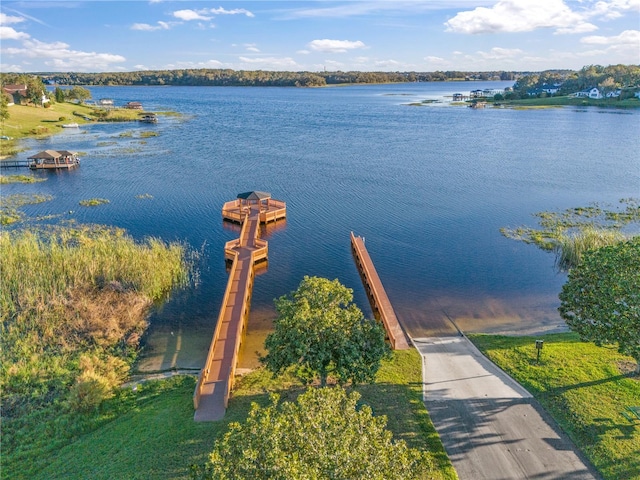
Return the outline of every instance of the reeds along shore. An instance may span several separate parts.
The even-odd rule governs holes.
[[[0,292],[1,348],[0,385],[5,413],[10,416],[25,408],[63,397],[69,402],[75,393],[76,407],[83,407],[82,401],[92,401],[85,391],[77,391],[85,380],[85,387],[92,385],[105,394],[122,379],[134,357],[139,338],[146,326],[146,318],[153,302],[164,299],[173,287],[187,284],[190,272],[185,246],[178,244],[167,244],[153,237],[139,244],[119,229],[92,226],[74,228],[62,227],[45,230],[20,230],[0,232],[0,249],[3,253],[0,274],[2,281]]]
[[[617,230],[611,230],[602,228],[586,227],[581,230],[573,234],[564,234],[559,236],[556,243],[557,265],[560,270],[566,271],[579,264],[584,254],[589,250],[615,244],[625,240],[627,238],[624,233]]]

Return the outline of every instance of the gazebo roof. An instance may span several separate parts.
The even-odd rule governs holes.
[[[237,197],[238,199],[251,200],[266,200],[271,198],[271,194],[267,192],[257,191],[249,191],[251,192],[246,192],[238,194]]]
[[[32,159],[53,159],[58,158],[61,156],[60,152],[53,150],[45,150],[33,155],[27,158]]]

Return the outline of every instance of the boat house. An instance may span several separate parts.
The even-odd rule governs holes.
[[[62,151],[46,150],[29,157],[29,168],[34,169],[69,169],[77,167],[79,164],[77,153],[64,150]]]

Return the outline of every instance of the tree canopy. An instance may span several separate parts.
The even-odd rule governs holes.
[[[217,441],[205,467],[194,471],[192,477],[200,479],[300,480],[304,479],[365,480],[408,479],[421,478],[429,466],[428,459],[418,450],[408,448],[404,441],[393,442],[391,433],[386,428],[386,416],[374,417],[368,405],[358,405],[359,393],[348,394],[340,387],[333,388],[311,389],[299,396],[296,403],[288,402],[279,403],[279,397],[273,394],[271,404],[263,408],[254,403],[245,423],[231,423],[229,431]]]
[[[361,382],[373,381],[382,359],[389,351],[384,339],[384,328],[374,321],[365,319],[361,310],[352,301],[352,290],[342,285],[337,279],[332,281],[324,278],[305,276],[296,291],[281,297],[275,301],[277,316],[274,323],[275,330],[265,339],[265,347],[268,352],[261,360],[271,372],[277,374],[292,366],[297,366],[296,375],[306,384],[319,377],[322,386],[330,375],[342,384],[348,381]]]
[[[631,240],[591,251],[585,254],[580,264],[570,270],[567,283],[563,287],[560,296],[561,304],[558,311],[572,330],[578,333],[583,340],[593,341],[597,345],[617,343],[619,352],[634,358],[637,363],[636,371],[640,374],[640,236]]]

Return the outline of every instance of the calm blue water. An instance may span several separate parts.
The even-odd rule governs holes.
[[[57,214],[83,222],[103,223],[126,228],[134,237],[157,236],[167,240],[181,240],[204,252],[199,286],[177,296],[152,318],[149,341],[161,350],[173,331],[185,334],[172,359],[192,353],[196,365],[204,357],[226,283],[223,244],[238,233],[222,224],[221,205],[247,190],[263,190],[288,203],[288,218],[284,226],[266,232],[270,251],[268,271],[256,279],[251,315],[267,320],[273,313],[273,299],[295,289],[304,274],[338,278],[354,290],[355,300],[368,314],[370,310],[349,250],[350,230],[363,237],[398,315],[416,337],[451,329],[447,316],[468,331],[540,331],[563,326],[557,312],[557,295],[566,277],[555,272],[553,255],[500,236],[500,226],[536,225],[532,213],[640,196],[640,112],[567,108],[538,110],[472,109],[439,105],[412,108],[408,103],[478,88],[510,85],[499,81],[468,84],[436,83],[313,89],[186,87],[92,87],[93,99],[112,98],[119,104],[137,99],[150,111],[178,111],[183,117],[161,116],[159,124],[102,124],[83,127],[80,133],[64,133],[42,141],[31,141],[25,156],[47,148],[83,151],[81,168],[71,172],[34,172],[47,182],[3,187],[3,194],[34,191],[53,194],[55,201],[27,208],[29,215]],[[93,197],[109,198],[110,204],[92,208],[79,207],[78,201]],[[140,132],[154,130],[159,136],[141,139]],[[153,199],[137,199],[141,194],[151,194]]]

